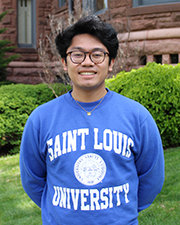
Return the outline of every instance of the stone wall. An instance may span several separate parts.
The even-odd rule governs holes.
[[[153,6],[132,8],[132,0],[108,0],[108,9],[104,14],[100,15],[103,19],[109,21],[115,28],[119,34],[120,47],[123,49],[128,48],[130,51],[128,57],[127,70],[141,66],[150,61],[157,61],[161,59],[161,63],[175,63],[179,62],[180,46],[180,3],[159,5]],[[9,64],[9,69],[8,67],[9,74],[8,79],[14,81],[26,83],[37,83],[42,82],[37,71],[42,71],[42,66],[36,49],[28,49],[16,48],[14,52],[18,53],[22,56],[15,61]],[[67,22],[68,18],[68,4],[60,8],[58,6],[58,0],[36,0],[36,43],[37,49],[40,36],[43,38],[50,32],[50,28],[48,18],[49,14],[53,14],[57,18],[63,18],[63,21]],[[9,0],[0,0],[0,10],[5,11],[9,9],[12,9],[4,19],[1,25],[7,28],[7,31],[0,38],[11,40],[17,46],[17,1]],[[143,56],[146,60],[142,61]]]
[[[17,10],[16,1],[6,0],[0,0],[0,13],[4,12],[5,11],[9,10],[9,13],[5,16],[0,24],[2,28],[7,28],[7,30],[2,34],[1,35],[1,39],[7,39],[11,41],[16,45],[17,43],[17,28],[16,24],[17,18]]]
[[[38,71],[42,71],[42,64],[38,61],[40,61],[38,55],[37,50],[39,43],[39,39],[40,37],[44,38],[46,34],[50,32],[48,21],[49,13],[50,15],[52,10],[51,7],[51,0],[36,0],[36,48],[20,48],[16,47],[16,48],[11,54],[18,53],[20,57],[14,61],[9,64],[8,71],[8,75],[7,79],[12,81],[26,83],[30,83],[35,84],[43,81],[40,79]],[[2,39],[7,39],[11,41],[13,45],[17,46],[17,1],[9,0],[1,0],[0,6],[1,12],[8,10],[10,10],[3,19],[1,24],[0,24],[2,28],[8,28],[1,36]]]
[[[124,48],[128,46],[131,52],[137,53],[133,56],[130,52],[129,55],[129,61],[126,69],[136,68],[142,65],[141,59],[144,57],[147,59],[142,64],[152,61],[156,61],[156,62],[172,64],[180,62],[180,43],[180,3],[172,4],[168,4],[144,7],[140,7],[132,8],[132,0],[124,0],[120,1],[113,0],[109,1],[110,6],[109,13],[109,18],[112,23],[116,27],[118,23],[122,25],[118,27],[120,47]]]

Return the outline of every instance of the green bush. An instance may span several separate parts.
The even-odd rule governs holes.
[[[161,65],[153,63],[149,63],[148,65],[142,68],[128,72],[120,72],[116,77],[106,80],[106,85],[109,89],[135,100],[139,102],[147,108],[155,119],[161,134],[164,148],[165,147],[179,146],[180,144],[180,100],[180,63],[176,66],[166,65]],[[6,153],[11,150],[10,154],[18,152],[22,134],[25,123],[30,114],[37,106],[46,102],[54,98],[53,92],[44,84],[35,85],[13,84],[5,85],[0,86],[0,155],[5,149]],[[67,90],[62,84],[59,95],[64,93],[71,88],[67,86]]]
[[[9,85],[2,85],[0,88],[0,97],[1,95],[0,102],[0,153],[12,151],[9,153],[15,153],[19,151],[19,147],[23,130],[27,119],[32,111],[39,105],[44,103],[54,98],[53,92],[44,84],[33,85],[15,84]],[[62,85],[61,95],[65,92],[65,87]]]
[[[154,63],[149,63],[144,67],[136,70],[134,69],[129,72],[120,72],[117,76],[106,81],[106,86],[110,89],[134,100],[137,101],[146,107],[150,112],[155,120],[160,131],[164,147],[180,146],[180,80],[180,64],[175,66],[169,65],[162,65]]]
[[[0,86],[5,85],[14,84],[16,83],[8,80],[3,80],[5,81],[0,81]]]

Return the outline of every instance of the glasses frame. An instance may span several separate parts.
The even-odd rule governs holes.
[[[85,61],[87,54],[88,54],[91,61],[95,64],[100,64],[104,62],[106,54],[109,56],[109,53],[105,51],[97,50],[92,51],[90,52],[86,52],[79,50],[76,50],[72,51],[68,52],[67,51],[66,56],[69,55],[70,55],[70,57],[71,61],[75,64],[80,64]],[[104,53],[104,57],[102,61],[98,63],[94,62],[91,57],[91,55],[93,52],[97,52],[98,51]],[[82,52],[84,55],[84,59],[80,62],[74,62],[71,55],[73,52]]]

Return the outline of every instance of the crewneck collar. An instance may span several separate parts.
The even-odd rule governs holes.
[[[76,102],[72,96],[72,90],[70,90],[65,96],[66,101],[73,107],[78,108],[76,109],[80,109],[82,110]],[[90,110],[98,104],[102,99],[102,98],[98,100],[93,102],[80,102],[78,101],[79,104],[82,104],[80,105],[88,111],[89,110]],[[102,100],[101,104],[97,107],[100,108],[106,104],[106,102],[110,99],[112,95],[112,91],[110,91],[110,90],[106,88],[107,92],[107,93],[104,97],[103,102]]]

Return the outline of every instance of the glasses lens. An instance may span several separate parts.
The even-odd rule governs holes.
[[[74,63],[81,63],[84,59],[84,53],[80,51],[75,51],[71,52],[71,58]]]
[[[69,53],[72,61],[73,63],[77,63],[77,64],[81,63],[85,60],[86,56],[86,55],[88,52],[76,51],[71,52]],[[89,56],[92,62],[98,64],[103,62],[105,58],[106,53],[101,51],[94,51],[90,53],[89,54]]]
[[[98,51],[94,51],[93,53],[92,51],[90,58],[91,56],[91,60],[95,63],[100,63],[104,61],[105,54],[103,53],[105,52]]]

